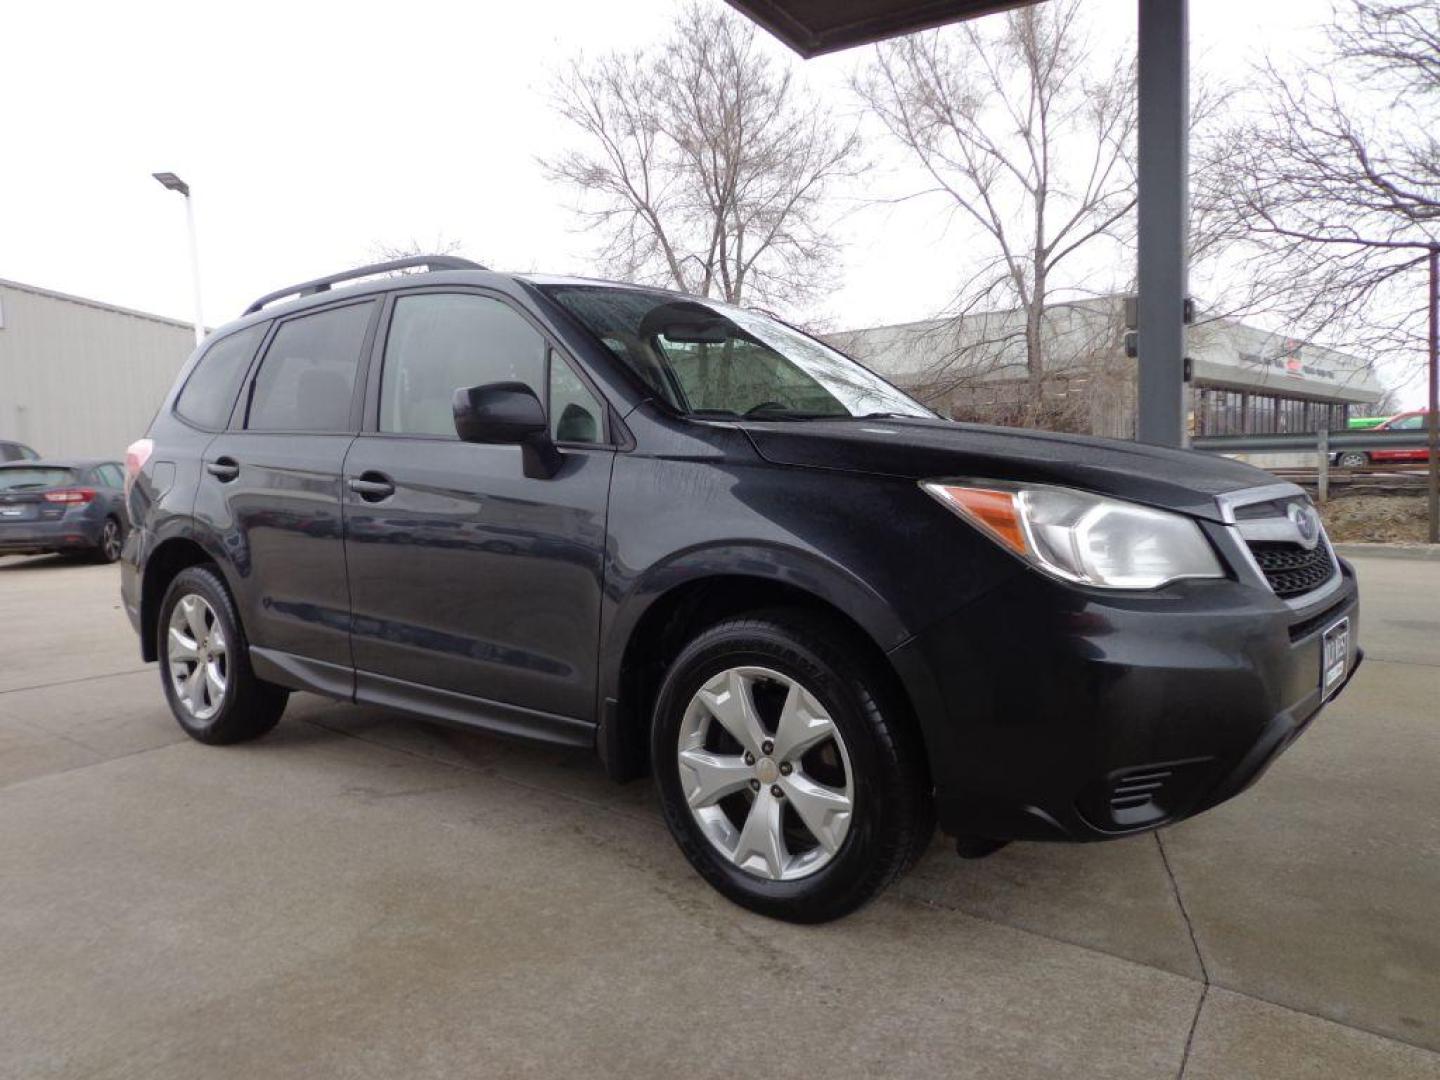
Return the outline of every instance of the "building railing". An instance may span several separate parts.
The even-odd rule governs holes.
[[[1320,503],[1328,500],[1330,461],[1332,453],[1347,450],[1385,450],[1422,449],[1428,447],[1428,433],[1425,428],[1410,430],[1359,430],[1307,432],[1303,433],[1209,436],[1195,437],[1190,444],[1193,449],[1223,454],[1298,451],[1314,451],[1317,456],[1317,496]]]
[[[1332,451],[1349,449],[1380,450],[1423,448],[1428,444],[1428,432],[1423,428],[1412,430],[1357,430],[1267,434],[1200,436],[1191,441],[1190,448],[1221,453],[1245,453],[1320,450],[1327,448]]]

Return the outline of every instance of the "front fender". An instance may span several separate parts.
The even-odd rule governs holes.
[[[653,565],[627,583],[622,593],[607,605],[603,615],[600,690],[601,700],[618,698],[622,666],[636,628],[657,603],[684,586],[706,580],[738,577],[771,582],[801,591],[836,608],[856,624],[884,651],[888,651],[910,637],[910,631],[878,592],[852,572],[809,551],[763,542],[731,543],[717,542],[679,552]]]

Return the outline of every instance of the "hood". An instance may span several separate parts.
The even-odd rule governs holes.
[[[1074,487],[1199,517],[1221,520],[1215,496],[1279,482],[1272,474],[1232,460],[1203,452],[1176,450],[1117,440],[969,424],[926,418],[813,420],[742,424],[760,456],[775,464],[920,479],[984,479],[1037,482]]]

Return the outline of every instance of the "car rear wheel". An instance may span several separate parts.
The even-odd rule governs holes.
[[[1347,451],[1340,454],[1337,463],[1339,467],[1352,469],[1366,467],[1369,463],[1369,457],[1367,453],[1362,451]]]
[[[162,602],[158,624],[158,652],[165,695],[177,722],[193,739],[209,744],[227,744],[257,738],[275,727],[288,701],[288,691],[257,679],[249,664],[247,642],[228,592],[213,568],[197,566],[182,570],[171,583]]]
[[[872,899],[921,855],[933,831],[933,812],[923,758],[903,708],[865,650],[824,621],[799,612],[780,611],[729,620],[700,633],[673,661],[659,693],[652,729],[652,759],[667,824],[688,860],[709,883],[735,902],[766,915],[797,922],[821,922],[844,915]]]
[[[113,563],[119,558],[123,544],[123,534],[119,521],[113,517],[107,517],[102,527],[101,535],[94,554],[95,560],[101,563]]]

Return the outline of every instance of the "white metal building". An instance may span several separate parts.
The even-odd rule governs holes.
[[[1189,430],[1194,435],[1210,435],[1343,430],[1352,409],[1376,403],[1385,392],[1366,358],[1275,333],[1231,319],[1202,318],[1189,332],[1188,351],[1195,365],[1190,397]],[[935,319],[906,324],[844,331],[828,335],[838,347],[959,419],[988,419],[991,411],[1002,411],[1007,399],[1035,394],[1026,377],[1023,314],[1015,310],[978,313],[960,321]],[[1124,298],[1116,296],[1055,305],[1047,310],[1042,324],[1047,370],[1043,390],[1047,397],[1072,397],[1078,406],[1069,418],[1074,430],[1124,438],[1134,437],[1136,363],[1124,356]]]
[[[192,324],[0,279],[0,438],[29,444],[44,457],[123,457],[125,446],[143,434],[195,343]]]

